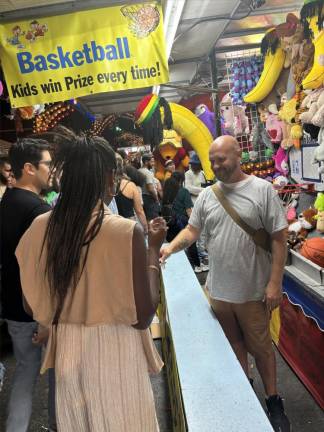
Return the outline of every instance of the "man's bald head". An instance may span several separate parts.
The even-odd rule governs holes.
[[[241,157],[242,152],[240,146],[238,142],[234,137],[226,135],[218,137],[211,145],[209,153],[209,156],[212,168],[215,174],[216,178],[226,183],[227,181],[228,183],[239,181],[235,179],[242,177],[243,174],[240,167]]]
[[[229,135],[224,135],[226,136],[221,136],[215,139],[211,145],[210,150],[211,151],[230,153],[239,154],[240,157],[241,155],[241,149],[239,144],[237,140],[233,137]]]

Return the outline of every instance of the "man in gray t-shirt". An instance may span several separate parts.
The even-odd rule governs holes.
[[[271,235],[271,254],[255,244],[250,235],[237,225],[225,210],[210,186],[201,192],[194,206],[188,225],[170,244],[163,247],[161,251],[161,262],[165,261],[171,254],[186,248],[198,239],[203,227],[206,234],[210,270],[207,281],[211,305],[245,373],[249,375],[247,353],[249,352],[255,357],[257,366],[263,382],[267,398],[266,403],[270,420],[275,431],[288,432],[291,424],[284,412],[282,400],[277,394],[276,379],[276,363],[269,328],[269,319],[271,311],[279,305],[282,299],[282,281],[286,256],[286,233],[287,223],[284,211],[277,194],[270,183],[242,172],[240,164],[241,150],[237,141],[232,136],[223,136],[216,139],[211,145],[209,155],[213,171],[218,180],[218,184],[230,204],[247,224],[257,230],[263,228]]]
[[[210,271],[208,281],[208,286],[211,298],[228,302],[241,303],[263,300],[271,272],[271,255],[261,248],[257,247],[250,236],[238,226],[226,212],[214,194],[212,187],[208,187],[199,195],[188,223],[200,231],[205,228]],[[265,228],[268,233],[273,234],[286,228],[287,224],[285,213],[278,196],[270,183],[253,176],[248,176],[243,180],[235,184],[218,183],[231,205],[248,225],[256,229]]]

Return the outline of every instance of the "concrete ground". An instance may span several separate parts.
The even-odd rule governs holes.
[[[285,400],[285,407],[292,424],[294,432],[313,432],[324,431],[324,413],[320,408],[306,389],[278,352],[276,351],[278,370],[278,382],[279,392]],[[169,402],[165,372],[152,378],[152,384],[155,397],[158,418],[161,432],[172,432],[171,411]],[[34,402],[33,414],[29,432],[41,432],[46,425],[47,417],[47,383],[46,376],[39,379],[35,393]],[[0,432],[5,432],[5,414],[9,393],[11,380],[14,368],[14,359],[9,345],[1,353],[1,360],[7,369],[4,387],[0,395]],[[260,378],[254,366],[253,367],[254,389],[263,407],[265,408],[263,389]],[[205,274],[202,274],[198,277],[202,285],[204,282]],[[159,350],[161,349],[161,345],[160,341],[155,341]]]

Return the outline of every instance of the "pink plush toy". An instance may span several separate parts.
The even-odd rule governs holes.
[[[266,129],[270,137],[273,144],[277,144],[281,142],[283,138],[283,122],[279,120],[279,119],[277,114],[269,114],[266,121]]]
[[[286,177],[289,171],[288,166],[288,155],[282,147],[279,147],[274,157],[273,158],[275,161],[275,167],[277,172]]]
[[[250,131],[249,127],[248,118],[245,113],[245,107],[238,105],[233,105],[230,94],[228,92],[223,98],[220,105],[221,114],[224,119],[224,129],[231,135],[236,136],[244,134],[248,134]]]

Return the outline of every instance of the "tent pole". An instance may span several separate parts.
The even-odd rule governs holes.
[[[221,130],[221,121],[220,117],[219,100],[219,95],[218,91],[212,93],[213,105],[214,112],[215,114],[216,136],[220,136],[222,135]],[[218,89],[217,72],[216,57],[215,46],[214,46],[211,51],[209,57],[210,57],[211,71],[211,76],[212,86],[214,89]]]

